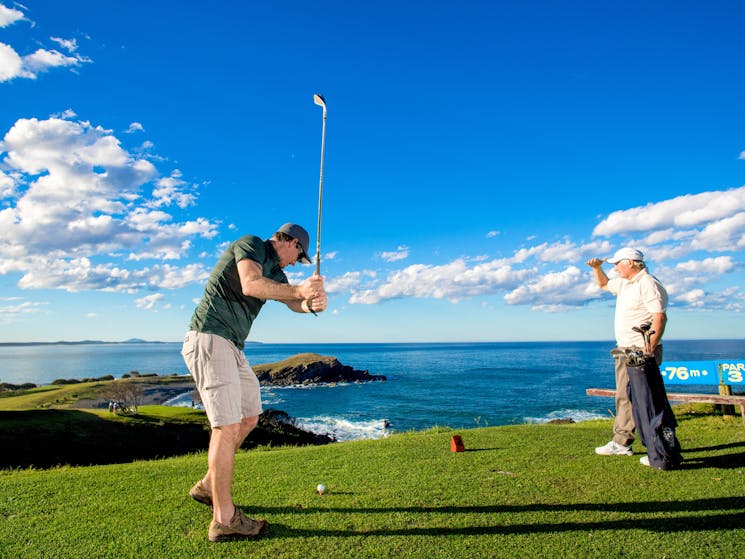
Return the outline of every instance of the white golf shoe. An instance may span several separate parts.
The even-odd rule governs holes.
[[[614,441],[610,441],[610,442],[603,446],[595,448],[595,452],[600,455],[609,456],[620,455],[624,455],[628,456],[633,455],[633,451],[631,446],[620,445]]]

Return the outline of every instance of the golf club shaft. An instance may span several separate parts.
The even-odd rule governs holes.
[[[323,119],[321,145],[320,168],[319,186],[318,207],[317,237],[316,250],[316,261],[315,274],[320,276],[320,269],[321,255],[320,251],[321,241],[322,211],[324,172],[325,140],[326,131],[327,109],[324,97],[317,93],[314,97],[314,102],[318,105],[322,106],[323,110]]]

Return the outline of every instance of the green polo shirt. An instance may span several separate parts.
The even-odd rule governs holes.
[[[278,254],[269,240],[265,241],[258,237],[249,235],[241,238],[231,244],[223,253],[213,269],[207,282],[204,295],[192,317],[190,325],[191,330],[219,335],[233,342],[237,348],[242,350],[252,324],[266,300],[243,295],[237,265],[239,261],[248,258],[258,263],[262,268],[264,277],[280,283],[289,283],[287,277],[280,267]]]

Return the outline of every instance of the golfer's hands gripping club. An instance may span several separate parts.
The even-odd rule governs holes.
[[[323,312],[327,307],[328,301],[324,286],[323,277],[315,274],[302,282],[299,287],[303,300],[302,306],[315,315],[319,312]]]

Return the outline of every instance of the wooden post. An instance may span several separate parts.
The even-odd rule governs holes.
[[[734,405],[724,404],[720,405],[721,410],[724,417],[734,417],[735,412]],[[720,383],[719,386],[719,395],[732,395],[732,390],[731,385]],[[744,414],[745,413],[745,409],[743,409]]]

